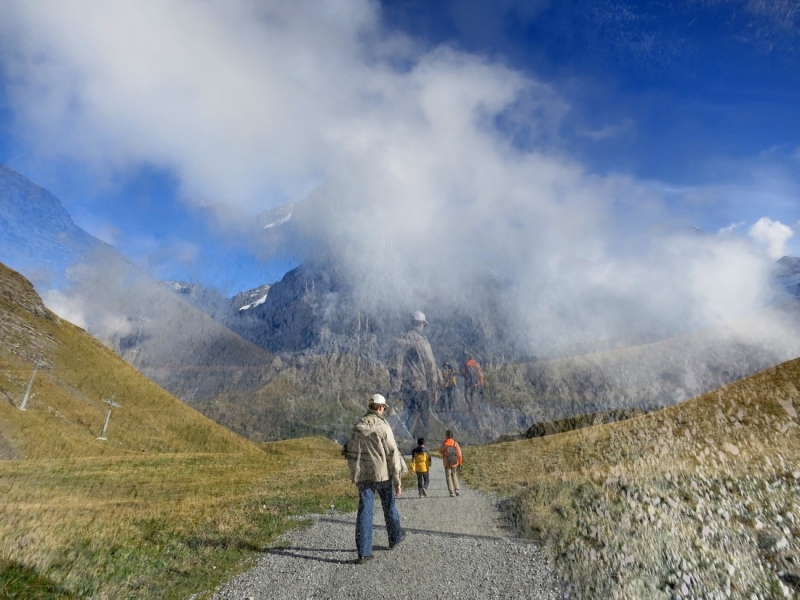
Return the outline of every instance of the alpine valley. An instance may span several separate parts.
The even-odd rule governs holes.
[[[462,441],[476,443],[547,430],[546,423],[571,423],[570,428],[639,414],[679,403],[800,355],[800,336],[774,336],[774,327],[800,327],[800,258],[784,257],[775,266],[774,281],[786,294],[766,310],[699,331],[677,331],[669,334],[640,331],[625,337],[573,345],[534,356],[518,338],[516,324],[504,301],[514,284],[489,275],[476,284],[469,310],[442,295],[416,298],[417,305],[361,310],[350,279],[333,256],[308,260],[277,281],[225,298],[217,291],[189,282],[155,280],[111,247],[78,227],[57,198],[7,166],[0,167],[0,261],[30,280],[51,310],[58,299],[61,316],[75,321],[155,383],[215,421],[257,442],[318,434],[341,441],[373,392],[388,393],[389,377],[386,362],[393,339],[407,328],[411,311],[423,309],[431,326],[426,331],[437,361],[461,365],[467,351],[478,358],[486,376],[485,397],[476,411],[469,411],[461,393],[452,412],[434,412],[430,437],[439,440],[445,428],[453,429]],[[259,220],[265,231],[291,236],[291,207],[285,207]],[[401,423],[402,408],[395,402],[390,420],[405,446],[413,442]]]

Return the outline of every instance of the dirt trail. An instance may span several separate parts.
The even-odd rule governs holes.
[[[419,498],[416,488],[405,490],[396,501],[407,538],[390,552],[380,503],[376,502],[373,560],[362,565],[355,564],[355,513],[346,514],[335,512],[313,516],[314,525],[306,530],[290,532],[260,558],[256,567],[225,584],[214,597],[220,600],[338,598],[369,598],[377,593],[394,598],[497,598],[520,597],[536,599],[553,599],[561,597],[549,565],[539,547],[528,541],[515,539],[501,521],[496,498],[461,486],[461,496],[453,498],[447,492],[441,461],[435,459],[427,498]]]

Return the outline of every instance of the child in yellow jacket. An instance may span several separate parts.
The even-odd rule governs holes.
[[[431,464],[431,457],[429,451],[424,445],[424,438],[421,437],[417,439],[418,445],[412,452],[411,457],[411,471],[416,474],[417,478],[419,497],[427,497],[427,490],[429,483],[429,472]]]

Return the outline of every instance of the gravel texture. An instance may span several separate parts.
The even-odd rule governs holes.
[[[380,503],[376,502],[373,561],[356,565],[355,534],[355,513],[345,514],[333,511],[323,515],[312,515],[313,524],[309,529],[293,531],[283,537],[259,559],[256,567],[234,578],[218,590],[214,597],[221,600],[340,598],[367,598],[377,594],[394,598],[449,598],[462,599],[522,597],[532,599],[563,599],[556,577],[540,546],[528,541],[515,538],[502,522],[497,498],[462,487],[460,497],[449,497],[440,460],[434,460],[428,498],[419,498],[416,488],[405,489],[396,502],[407,538],[390,552]]]

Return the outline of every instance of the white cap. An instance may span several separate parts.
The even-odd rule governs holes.
[[[423,322],[427,324],[428,324],[425,317],[424,312],[423,314],[421,311],[417,311],[413,313],[413,320],[419,322]]]
[[[388,405],[384,396],[380,394],[374,394],[370,399],[370,404],[375,405]]]

